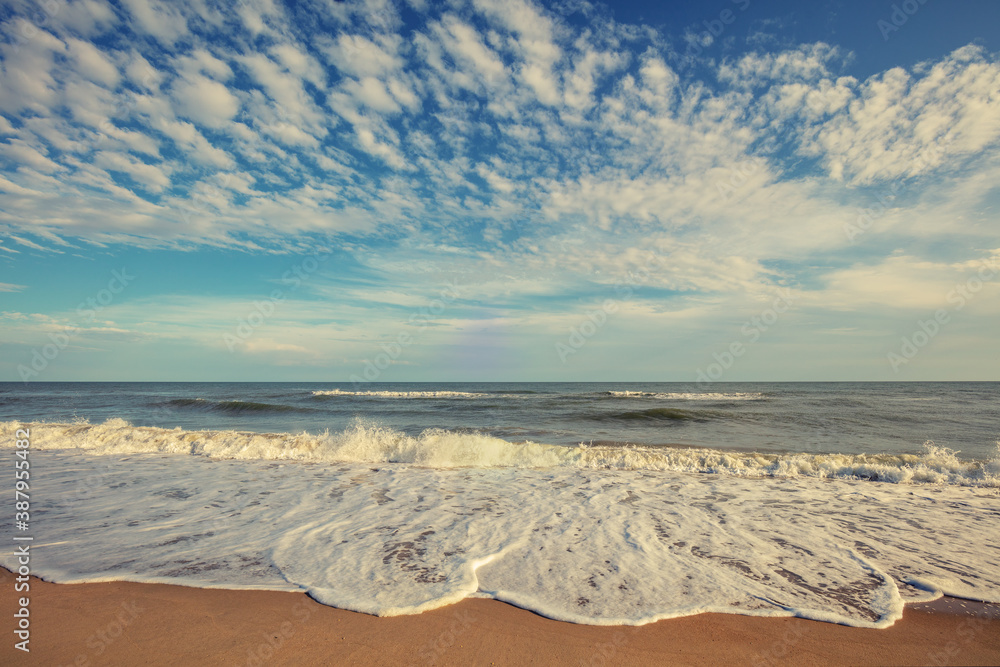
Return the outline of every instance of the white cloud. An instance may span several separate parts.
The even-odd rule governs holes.
[[[144,163],[126,154],[103,151],[94,156],[94,164],[101,167],[125,173],[138,182],[144,184],[153,192],[159,192],[171,185],[170,180],[167,174],[160,168],[154,165]]]
[[[172,45],[183,35],[187,32],[187,21],[179,9],[175,6],[160,0],[122,0],[134,20],[133,25],[166,45]]]
[[[340,86],[342,90],[357,100],[363,106],[368,107],[376,111],[392,113],[401,111],[399,104],[389,92],[383,83],[372,77],[367,77],[359,81],[349,81]]]
[[[838,47],[819,42],[777,52],[758,52],[747,54],[734,63],[724,62],[719,68],[719,78],[734,86],[757,87],[769,85],[774,82],[803,81],[813,82],[830,76],[830,65],[845,57]]]
[[[453,15],[448,14],[440,22],[432,26],[439,40],[445,48],[456,60],[475,72],[474,76],[488,89],[506,87],[508,76],[507,70],[499,56],[483,43],[477,31]]]
[[[17,236],[11,235],[9,238],[14,241],[20,245],[36,250],[43,251],[50,250],[45,247],[30,240]],[[18,290],[6,290],[9,291],[20,291]]]
[[[111,6],[107,3],[94,0],[69,0],[59,5],[58,11],[49,14],[48,19],[75,34],[87,37],[92,37],[104,32],[117,23],[117,18]]]
[[[0,52],[3,56],[0,66],[0,88],[5,94],[0,96],[0,110],[10,113],[18,113],[25,109],[45,115],[57,104],[58,86],[53,74],[56,69],[55,55],[65,53],[66,45],[55,36],[22,18],[15,18],[10,21],[10,27],[15,35],[29,34],[33,37],[22,44],[0,44]]]
[[[524,0],[474,0],[474,6],[496,25],[514,34],[510,44],[520,59],[519,78],[531,88],[538,100],[544,104],[557,105],[561,94],[560,85],[553,66],[563,57],[562,49],[554,39],[555,25],[551,19],[539,11],[538,7]]]
[[[584,47],[582,53],[575,58],[572,72],[567,72],[564,94],[566,106],[578,112],[588,111],[597,103],[594,94],[601,77],[624,67],[628,60],[627,55],[593,50],[582,40],[577,45]],[[644,79],[651,82],[659,95],[664,96],[676,77],[659,59],[648,59],[641,71]]]
[[[23,141],[14,139],[8,143],[0,144],[0,154],[17,165],[26,166],[48,173],[57,172],[65,168],[47,157],[34,148]]]
[[[120,73],[117,66],[100,50],[90,43],[77,39],[71,38],[66,41],[70,56],[75,60],[77,72],[85,78],[109,88],[115,88],[120,80]]]
[[[133,52],[130,56],[128,63],[125,70],[127,77],[132,84],[148,92],[152,92],[157,91],[164,78],[163,74],[151,65],[142,55],[137,52]]]
[[[847,178],[857,183],[912,177],[936,169],[955,156],[977,153],[996,143],[1000,136],[1000,99],[995,95],[1000,86],[1000,63],[986,60],[981,49],[966,46],[918,74],[895,68],[860,84],[847,105],[842,103],[843,91],[836,91],[834,104],[826,109],[839,112],[814,131],[814,137],[806,141],[803,148],[807,154],[821,156],[834,176]]]
[[[180,114],[204,126],[217,129],[225,126],[239,112],[240,102],[223,83],[198,75],[180,80],[173,85],[172,92],[173,100]]]
[[[1000,134],[997,57],[971,47],[921,66],[889,71],[862,81],[844,75],[850,57],[825,43],[747,55],[716,67],[718,81],[675,73],[656,33],[591,17],[584,28],[531,3],[476,0],[473,8],[431,7],[424,24],[403,30],[390,6],[332,3],[329,37],[290,24],[275,2],[253,1],[231,8],[127,1],[133,29],[126,47],[97,46],[52,28],[15,52],[3,46],[1,148],[6,170],[0,184],[0,222],[13,231],[37,228],[95,242],[289,248],[310,233],[388,234],[406,260],[506,267],[509,274],[481,286],[514,300],[542,289],[525,275],[566,276],[548,284],[554,298],[582,277],[599,286],[646,250],[672,258],[654,285],[691,299],[762,292],[777,282],[801,278],[852,299],[869,276],[861,268],[833,270],[856,252],[843,230],[883,183],[899,178],[920,181],[864,236],[875,265],[894,248],[951,235],[971,247],[1000,246],[985,213],[997,171],[988,156]],[[237,27],[231,41],[212,38],[221,16]],[[914,273],[944,275],[919,262],[943,262],[915,256]]]
[[[0,176],[0,191],[19,195],[37,197],[43,196],[43,193],[37,190],[27,188],[12,182]]]
[[[176,59],[175,64],[176,70],[186,76],[191,77],[195,75],[203,74],[218,81],[228,81],[233,75],[232,70],[227,63],[217,58],[205,49],[196,49],[191,53]]]
[[[334,40],[320,44],[320,48],[327,56],[329,63],[337,69],[357,77],[377,76],[400,69],[405,62],[396,52],[399,46],[398,40],[385,38],[380,45],[362,35],[341,34]]]
[[[168,120],[162,117],[153,119],[154,127],[168,136],[180,148],[186,151],[191,158],[204,165],[222,169],[230,169],[233,164],[232,158],[224,151],[212,145],[198,130],[193,124],[181,121]]]
[[[326,135],[325,118],[303,86],[303,80],[295,73],[260,54],[240,58],[258,84],[262,87],[273,103],[270,109],[260,107],[250,110],[260,119],[273,117],[270,123],[290,123],[302,131],[318,139]]]
[[[955,288],[966,285],[970,280],[978,280],[975,300],[971,296],[965,301],[996,311],[997,296],[1000,291],[1000,278],[997,274],[1000,257],[1000,250],[994,250],[991,254],[956,262],[935,261],[903,254],[894,255],[872,264],[860,264],[828,273],[825,278],[827,285],[823,292],[803,297],[814,305],[837,310],[856,310],[868,308],[883,308],[915,311],[930,316],[938,309],[953,310],[957,300],[949,302],[949,295],[960,294]],[[989,278],[986,282],[980,278],[980,267]]]
[[[303,80],[311,83],[322,91],[326,86],[326,76],[320,64],[311,56],[305,53],[294,45],[287,43],[272,46],[271,53],[275,58],[287,71]]]

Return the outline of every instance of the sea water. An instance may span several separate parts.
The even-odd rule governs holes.
[[[819,384],[373,384],[13,383],[0,386],[0,446],[13,453],[16,428],[31,428],[33,570],[57,583],[123,579],[209,587],[301,590],[330,605],[380,615],[417,613],[471,596],[492,596],[557,619],[589,624],[634,624],[705,611],[802,617],[867,627],[885,627],[901,616],[903,603],[950,595],[1000,603],[1000,456],[1000,383]],[[2,548],[0,564],[16,566],[14,547]]]

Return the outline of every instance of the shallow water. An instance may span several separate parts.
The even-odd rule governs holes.
[[[997,384],[914,385],[725,385],[704,390],[680,385],[440,385],[377,387],[294,385],[8,385],[0,395],[7,422],[0,424],[0,447],[13,450],[16,428],[36,419],[31,427],[33,569],[53,581],[135,580],[222,587],[303,590],[326,604],[381,615],[415,613],[476,595],[501,599],[557,619],[592,624],[634,624],[705,611],[798,616],[865,627],[886,627],[900,616],[903,604],[948,595],[1000,603],[1000,549],[989,536],[1000,534],[1000,463],[995,456]],[[14,549],[3,548],[0,563],[15,566]],[[770,438],[783,429],[782,447]]]

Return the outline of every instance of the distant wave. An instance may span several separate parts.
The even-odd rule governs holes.
[[[191,408],[237,414],[249,412],[255,413],[262,412],[298,412],[307,411],[306,409],[288,405],[234,400],[230,401],[214,401],[198,398],[184,398],[167,401],[165,405],[176,408]]]
[[[765,398],[765,394],[756,392],[734,392],[730,393],[710,392],[652,392],[623,390],[625,391],[610,391],[604,392],[607,396],[626,398],[652,398],[668,400],[685,400],[694,401],[699,400],[722,401],[761,400]]]
[[[340,389],[318,390],[310,392],[317,397],[349,397],[404,398],[474,398],[497,397],[519,397],[542,394],[531,390],[508,390],[496,392],[470,392],[446,390],[412,391],[388,390],[370,390],[356,391]],[[653,392],[624,390],[585,394],[569,394],[562,397],[583,398],[598,396],[621,398],[650,398],[668,400],[703,401],[734,401],[761,400],[765,398],[764,393],[742,392],[721,393],[717,392]]]
[[[168,453],[195,455],[224,459],[329,461],[334,462],[397,463],[440,468],[470,467],[479,468],[513,467],[534,468],[571,467],[586,469],[654,470],[704,473],[750,477],[805,477],[862,480],[898,483],[925,483],[1000,487],[1000,454],[987,461],[961,461],[952,450],[926,443],[922,454],[883,454],[865,455],[797,453],[770,454],[698,449],[633,446],[585,446],[567,447],[530,442],[514,443],[485,434],[429,429],[415,437],[387,428],[359,421],[342,432],[319,434],[263,434],[233,431],[188,431],[134,426],[119,418],[100,423],[31,423],[33,446],[40,449],[81,449],[95,454]],[[0,422],[0,446],[14,447],[15,430],[25,425],[18,422]]]
[[[486,393],[451,391],[350,391],[338,389],[331,390],[319,390],[311,392],[315,396],[362,396],[388,398],[481,398],[497,395]]]

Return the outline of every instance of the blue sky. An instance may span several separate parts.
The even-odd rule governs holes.
[[[6,2],[0,17],[0,380],[661,380],[665,381],[998,379],[997,333],[1000,323],[1000,190],[1000,4],[991,2],[645,2],[407,1],[197,2],[54,0],[49,3]]]

